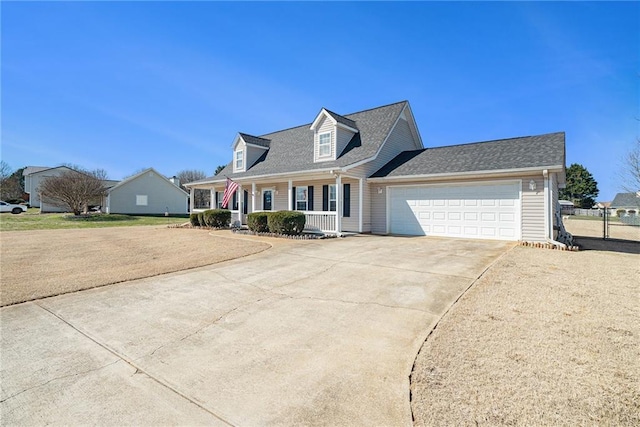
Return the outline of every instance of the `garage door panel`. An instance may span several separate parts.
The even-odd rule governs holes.
[[[520,237],[519,185],[515,183],[502,184],[473,185],[465,186],[430,186],[390,187],[389,192],[390,232],[396,234],[427,235],[516,240]]]

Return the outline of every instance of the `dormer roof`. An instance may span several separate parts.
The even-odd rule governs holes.
[[[269,148],[270,144],[271,141],[268,139],[250,135],[248,134],[242,133],[238,133],[239,137],[248,145],[252,145],[257,146],[261,148]]]
[[[332,121],[334,125],[342,127],[352,131],[352,132],[356,133],[359,131],[355,121],[346,117],[339,115],[323,107],[309,128],[314,132],[318,126],[321,122],[324,117],[328,117]]]

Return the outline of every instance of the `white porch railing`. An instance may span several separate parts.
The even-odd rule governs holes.
[[[336,232],[336,212],[331,212],[303,211],[306,219],[305,228],[306,231]]]
[[[305,231],[315,232],[319,231],[326,232],[336,232],[336,212],[316,211],[300,211],[305,214]],[[231,225],[238,224],[240,220],[240,212],[236,210],[231,210]],[[194,208],[193,212],[202,212],[208,209],[198,208]],[[260,212],[263,210],[257,210],[254,212]],[[243,215],[243,220],[247,217]]]

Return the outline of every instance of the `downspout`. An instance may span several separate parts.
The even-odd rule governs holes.
[[[565,244],[560,242],[553,239],[553,219],[552,212],[550,208],[553,202],[553,193],[549,186],[550,179],[548,169],[543,170],[544,184],[544,194],[545,226],[546,242],[566,249],[569,247]]]

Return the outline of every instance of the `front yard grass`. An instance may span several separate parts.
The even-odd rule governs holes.
[[[40,214],[38,208],[31,208],[27,212],[15,215],[8,213],[4,213],[0,214],[0,231],[13,231],[59,229],[95,228],[151,225],[163,225],[180,224],[188,221],[188,215],[173,215],[168,217],[160,216],[123,215],[117,214],[94,214],[84,217],[75,217],[71,214],[65,213],[54,213]]]

